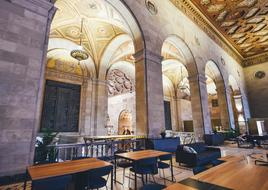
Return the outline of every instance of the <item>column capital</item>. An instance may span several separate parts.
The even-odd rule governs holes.
[[[154,52],[146,49],[143,49],[133,54],[134,59],[135,57],[135,62],[141,61],[142,59],[146,60],[145,59],[151,62],[155,63],[160,64],[162,63],[163,57],[161,55]]]
[[[92,78],[93,85],[94,84],[103,85],[107,85],[108,83],[108,81],[106,80],[99,80],[101,79]]]

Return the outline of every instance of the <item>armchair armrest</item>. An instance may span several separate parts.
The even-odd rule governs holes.
[[[207,150],[214,151],[219,151],[220,152],[221,151],[220,148],[212,147],[206,147]]]
[[[183,163],[185,164],[194,166],[197,160],[197,154],[185,152],[186,151],[177,150],[176,153],[176,162]]]

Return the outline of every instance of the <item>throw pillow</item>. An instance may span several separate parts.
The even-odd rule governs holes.
[[[191,147],[187,146],[183,146],[183,150],[189,153],[192,153],[197,154],[197,152]]]

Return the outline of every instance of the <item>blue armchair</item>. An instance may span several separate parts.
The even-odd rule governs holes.
[[[162,151],[168,152],[175,153],[178,145],[180,145],[180,139],[179,137],[173,138],[174,137],[170,138],[155,138],[147,139],[146,144],[146,149],[152,149]]]
[[[183,163],[193,167],[205,165],[210,163],[215,160],[216,160],[221,157],[221,152],[219,148],[208,147],[203,143],[193,143],[195,144],[180,145],[177,147],[176,156],[176,162],[181,163]],[[185,146],[188,146],[193,148],[197,153],[191,153],[184,151],[183,147]]]

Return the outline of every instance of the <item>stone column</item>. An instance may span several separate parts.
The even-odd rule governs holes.
[[[216,88],[217,93],[219,106],[220,110],[221,118],[221,122],[223,129],[227,130],[230,129],[230,124],[229,117],[228,106],[227,102],[226,91],[223,81],[216,83],[217,90]]]
[[[146,135],[150,137],[155,137],[159,136],[160,132],[165,126],[164,109],[164,105],[162,77],[162,63],[161,65],[162,58],[161,56],[150,51],[146,50],[146,51],[142,50],[134,55],[136,62],[135,61],[136,79],[136,109],[137,111],[136,116],[137,124],[136,131],[137,135]]]
[[[93,103],[92,111],[93,123],[93,134],[91,135],[107,135],[107,131],[105,127],[106,123],[106,120],[108,112],[108,96],[107,85],[107,81],[97,80],[99,79],[93,79],[92,85],[93,91],[93,97],[91,98],[94,98]]]
[[[52,4],[45,0],[23,0],[19,1],[12,0],[8,1],[1,1],[0,12],[0,66],[0,91],[1,95],[0,102],[0,121],[1,125],[0,140],[0,148],[1,152],[0,159],[0,176],[7,175],[12,175],[18,173],[24,173],[27,166],[32,164],[34,153],[35,136],[40,124],[40,120],[44,79],[44,72],[50,26],[55,10]]]
[[[207,89],[206,78],[204,75],[198,74],[200,75],[193,76],[188,78],[189,80],[191,96],[191,102],[193,118],[194,131],[196,139],[196,140],[200,141],[204,140],[203,139],[204,134],[208,134],[212,132],[210,115],[209,111],[208,102],[208,98]]]
[[[232,90],[230,86],[229,85],[226,89],[226,96],[228,109],[230,126],[233,129],[235,129],[235,114],[233,108],[233,94]]]

